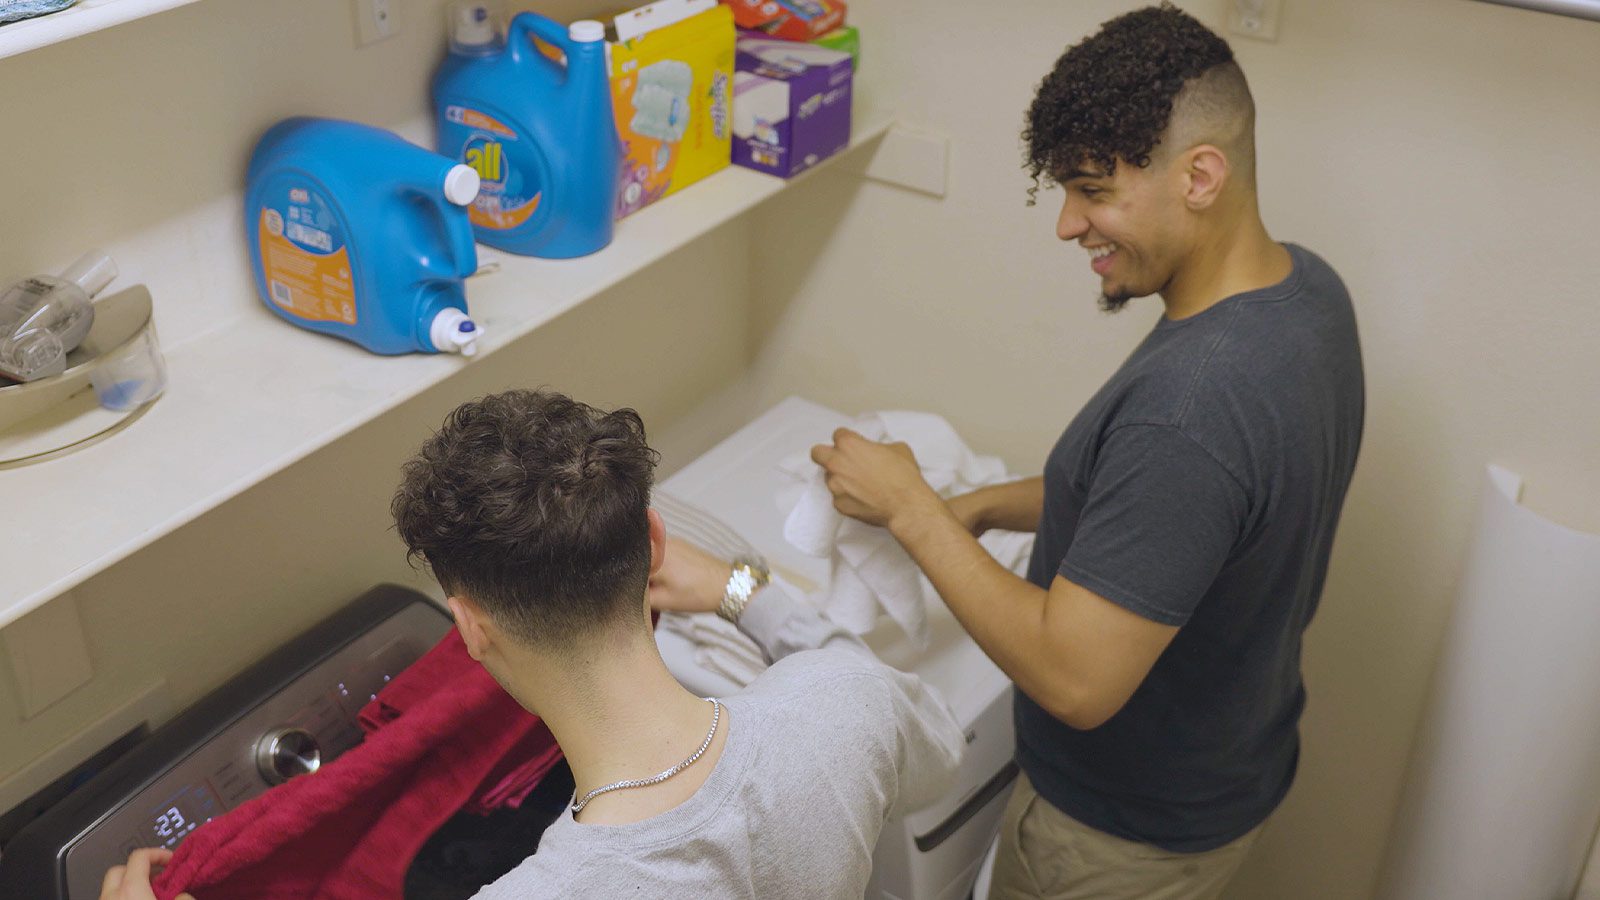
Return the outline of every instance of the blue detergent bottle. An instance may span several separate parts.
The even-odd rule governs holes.
[[[621,143],[616,130],[607,71],[603,24],[593,21],[574,22],[569,28],[536,13],[522,12],[512,19],[505,41],[500,38],[486,3],[466,2],[452,6],[450,50],[435,77],[433,87],[439,152],[472,166],[482,178],[482,189],[469,214],[481,243],[513,253],[546,258],[573,258],[599,251],[612,240],[621,161]],[[545,54],[533,41],[535,36],[564,55],[565,63]]]
[[[346,121],[293,117],[270,128],[258,143],[248,169],[244,219],[256,289],[266,306],[284,319],[308,329],[350,340],[376,353],[449,352],[473,355],[480,330],[467,314],[462,280],[477,270],[476,246],[466,209],[478,192],[479,178],[474,169],[410,143],[389,131]]]

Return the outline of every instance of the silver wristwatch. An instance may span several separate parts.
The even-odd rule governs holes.
[[[757,557],[739,557],[733,561],[730,575],[716,614],[729,622],[736,624],[756,590],[770,582],[770,572],[765,561]]]

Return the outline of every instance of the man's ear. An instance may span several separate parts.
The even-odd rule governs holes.
[[[659,514],[654,508],[646,510],[649,523],[649,536],[651,547],[650,575],[654,575],[659,572],[665,560],[666,546],[666,532],[664,522]]]
[[[469,654],[475,660],[481,661],[492,642],[492,638],[486,626],[486,614],[477,604],[466,598],[453,595],[446,598],[446,602]]]
[[[1190,149],[1185,155],[1184,180],[1184,201],[1191,210],[1198,211],[1210,208],[1219,198],[1231,174],[1231,165],[1222,150],[1212,144],[1201,144]]]

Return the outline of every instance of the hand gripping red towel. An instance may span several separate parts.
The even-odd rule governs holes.
[[[395,678],[358,716],[367,738],[313,774],[294,778],[200,827],[180,844],[173,861],[153,882],[158,900],[170,900],[185,890],[200,900],[281,900],[312,897],[322,900],[369,900],[401,897],[407,868],[429,836],[458,810],[516,806],[562,756],[551,734],[538,718],[523,710],[468,653],[454,628],[439,644]]]

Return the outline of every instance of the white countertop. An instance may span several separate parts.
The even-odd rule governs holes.
[[[16,55],[170,9],[194,3],[198,0],[83,0],[67,9],[41,16],[0,25],[0,58]]]

